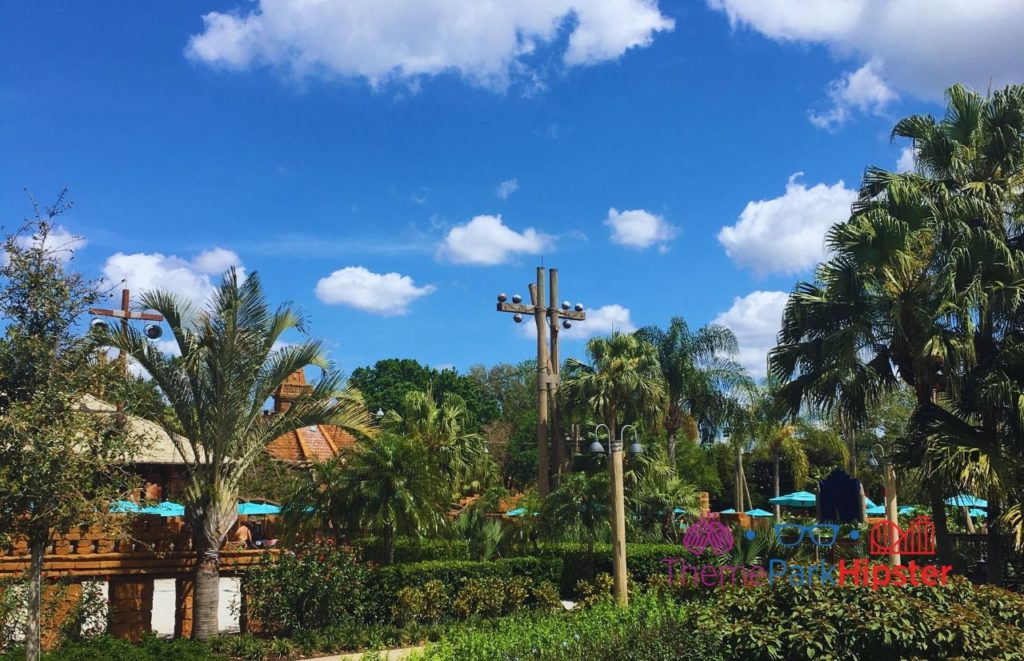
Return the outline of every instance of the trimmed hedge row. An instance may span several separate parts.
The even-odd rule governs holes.
[[[487,579],[508,580],[519,577],[526,577],[537,583],[548,581],[558,585],[562,571],[562,563],[559,558],[519,557],[489,561],[432,561],[398,564],[379,567],[370,573],[367,589],[372,609],[368,616],[374,621],[387,621],[390,616],[389,608],[397,599],[399,591],[405,588],[423,588],[428,582],[439,581],[455,594],[470,579]]]
[[[402,537],[395,540],[395,563],[407,563],[437,560],[471,560],[469,545],[465,540],[455,540]],[[356,553],[358,558],[364,561],[383,563],[385,555],[382,540],[375,537],[367,537],[352,542],[352,546]]]
[[[557,559],[562,563],[558,583],[561,594],[568,596],[576,596],[576,587],[579,581],[592,581],[597,574],[612,573],[612,550],[609,544],[597,544],[593,553],[588,552],[584,545],[576,544],[555,544],[542,546],[538,549],[537,557],[548,559]],[[661,560],[667,557],[678,557],[681,553],[681,546],[666,544],[629,544],[627,551],[627,565],[631,582],[635,584],[647,584],[653,576],[663,576],[666,571],[666,565]]]

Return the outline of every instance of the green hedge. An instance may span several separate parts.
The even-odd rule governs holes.
[[[527,577],[536,582],[547,581],[558,584],[562,570],[562,561],[557,558],[519,557],[489,561],[430,561],[414,563],[404,563],[378,567],[371,572],[367,588],[368,602],[373,608],[371,618],[375,621],[386,621],[390,616],[388,610],[397,598],[399,590],[410,587],[422,589],[429,581],[441,581],[454,595],[468,579],[509,579],[517,577]]]
[[[404,563],[419,562],[435,560],[471,560],[469,545],[465,540],[434,539],[403,537],[395,540],[395,563]],[[352,545],[361,560],[381,563],[384,559],[384,553],[382,541],[375,537],[367,537],[355,541]]]
[[[575,590],[579,580],[590,581],[598,574],[613,572],[611,546],[607,544],[597,544],[593,554],[589,553],[584,545],[576,544],[554,544],[541,546],[538,550],[538,558],[557,559],[562,563],[558,583],[560,591],[564,596],[576,596]],[[682,553],[682,546],[668,544],[629,544],[627,550],[627,565],[632,583],[646,584],[652,576],[660,576],[665,574],[666,566],[661,560],[667,557],[679,557]]]
[[[629,609],[617,609],[607,601],[580,613],[526,614],[450,630],[440,643],[427,650],[426,658],[433,661],[469,661],[497,659],[527,659],[545,661],[588,661],[592,659],[721,661],[727,659],[762,661],[817,659],[1024,659],[1024,596],[995,587],[975,586],[959,576],[944,587],[888,587],[875,591],[865,587],[796,587],[785,584],[747,588],[729,587],[707,592],[701,600],[679,601],[665,592],[647,591],[634,595]]]

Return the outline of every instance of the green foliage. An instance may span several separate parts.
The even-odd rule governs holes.
[[[399,623],[424,623],[429,624],[438,623],[451,606],[449,591],[441,581],[432,580],[427,582],[421,587],[406,587],[399,590],[396,595],[396,601],[392,608],[392,618]]]
[[[436,370],[411,359],[387,359],[376,362],[373,366],[356,368],[351,374],[350,383],[361,391],[370,411],[401,411],[404,397],[411,391],[431,392],[439,405],[447,393],[462,397],[469,412],[471,429],[494,420],[498,414],[498,405],[494,398],[482,388],[477,380],[465,375],[460,375],[455,369]]]
[[[389,605],[397,601],[399,591],[405,588],[423,589],[430,581],[438,581],[448,588],[455,599],[469,580],[494,579],[506,583],[517,577],[528,577],[536,583],[545,581],[557,584],[561,569],[561,562],[556,558],[521,557],[482,562],[468,561],[433,561],[385,566],[375,569],[370,576],[367,603],[374,610],[370,615],[371,621],[386,621],[390,614]]]
[[[319,629],[348,622],[362,622],[365,618],[366,601],[370,598],[366,587],[368,580],[367,570],[347,552],[325,543],[313,543],[299,546],[294,552],[284,552],[276,561],[268,557],[245,575],[244,596],[249,617],[256,621],[268,632],[290,634],[297,631]]]
[[[227,659],[227,657],[213,650],[206,644],[188,640],[166,641],[152,635],[145,638],[138,646],[126,640],[105,635],[85,641],[66,644],[42,657],[46,661],[208,661],[212,659]],[[22,649],[13,649],[0,656],[0,661],[21,661],[25,658]]]
[[[538,556],[547,559],[557,559],[561,571],[557,582],[563,595],[574,595],[580,581],[589,582],[602,573],[612,574],[612,556],[610,544],[597,544],[591,553],[584,545],[563,543],[542,545],[538,552]],[[631,544],[627,548],[627,566],[632,584],[640,584],[648,582],[651,576],[663,575],[666,571],[666,565],[661,561],[665,557],[680,557],[682,546],[670,544]]]
[[[508,552],[512,540],[509,527],[500,519],[486,516],[485,507],[478,503],[463,510],[453,523],[453,529],[455,533],[467,541],[471,557],[475,560],[489,560],[504,555]]]
[[[472,560],[468,541],[458,539],[399,537],[394,540],[395,563],[410,563],[434,560]],[[386,554],[381,537],[365,537],[354,541],[353,545],[360,560],[382,563]]]

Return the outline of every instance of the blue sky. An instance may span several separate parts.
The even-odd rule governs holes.
[[[393,0],[190,2],[4,3],[0,8],[0,211],[9,227],[29,212],[24,186],[45,202],[66,185],[77,205],[62,221],[66,230],[84,238],[77,264],[95,277],[126,278],[134,291],[158,284],[200,299],[220,270],[232,263],[261,274],[273,301],[293,300],[311,319],[312,334],[329,339],[334,360],[347,371],[385,357],[412,357],[436,366],[516,361],[532,356],[530,336],[493,308],[498,291],[524,294],[539,262],[560,268],[563,298],[586,305],[592,316],[565,339],[563,354],[581,355],[586,334],[658,324],[680,314],[695,326],[715,320],[732,326],[741,339],[744,363],[761,373],[786,294],[824,254],[821,240],[829,223],[843,219],[865,166],[911,167],[913,154],[887,137],[896,119],[911,112],[941,113],[942,90],[958,80],[983,88],[1024,79],[1024,46],[1013,28],[1024,23],[1024,2],[951,2],[940,12],[917,0],[810,0],[798,3],[779,0],[526,0],[471,3]]]

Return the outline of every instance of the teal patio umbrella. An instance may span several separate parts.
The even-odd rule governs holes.
[[[733,508],[729,508],[718,512],[721,514],[733,514],[737,511]]]
[[[158,504],[141,508],[138,512],[142,514],[156,515],[167,518],[172,517],[181,517],[185,515],[185,507],[181,504],[170,501],[164,501]]]
[[[775,516],[771,513],[759,508],[755,508],[744,512],[749,516],[762,518],[767,517],[771,517]]]
[[[281,510],[280,506],[268,503],[246,502],[238,503],[237,511],[239,515],[275,515],[280,514]]]
[[[956,507],[979,508],[987,508],[988,506],[987,501],[976,497],[970,494],[962,493],[945,500],[946,504]]]
[[[805,491],[800,491],[769,499],[769,503],[784,506],[802,508],[814,508],[816,505],[816,498],[815,494]]]

